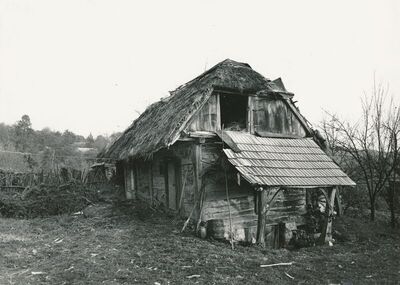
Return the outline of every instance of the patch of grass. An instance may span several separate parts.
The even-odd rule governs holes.
[[[335,221],[335,228],[343,235],[347,234],[351,237],[335,243],[333,247],[316,247],[304,248],[296,251],[280,250],[263,250],[256,246],[237,246],[232,251],[228,243],[209,240],[202,240],[189,233],[179,233],[184,221],[144,207],[139,203],[125,203],[116,205],[102,204],[95,205],[90,215],[81,215],[77,216],[65,215],[28,220],[0,219],[0,284],[158,284],[249,284],[291,284],[295,283],[316,284],[341,283],[350,282],[354,284],[393,282],[400,282],[399,262],[400,250],[400,235],[398,231],[391,231],[386,223],[371,223],[367,220],[343,217]],[[268,268],[260,268],[260,264],[268,264],[293,261],[294,265]]]

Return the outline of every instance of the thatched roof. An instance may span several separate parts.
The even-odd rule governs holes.
[[[276,83],[266,78],[252,69],[248,64],[226,59],[194,79],[172,91],[170,96],[150,105],[122,134],[111,146],[106,149],[102,156],[122,160],[131,157],[137,157],[148,158],[155,152],[174,143],[179,137],[191,118],[207,101],[215,88],[221,89],[232,90],[242,93],[255,93],[261,90],[268,90],[274,92],[287,92],[284,88],[283,84]]]

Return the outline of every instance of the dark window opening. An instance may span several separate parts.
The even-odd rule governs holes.
[[[241,131],[246,130],[247,120],[247,114],[248,96],[236,95],[220,94],[220,102],[221,124],[221,128],[226,130]]]

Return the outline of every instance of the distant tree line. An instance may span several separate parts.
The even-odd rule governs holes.
[[[49,128],[44,128],[41,130],[34,130],[29,115],[23,115],[15,124],[11,125],[0,123],[0,151],[6,151],[27,153],[31,153],[35,159],[31,159],[32,167],[38,167],[44,169],[51,169],[55,164],[79,168],[80,158],[85,159],[85,158],[94,157],[119,135],[119,133],[115,133],[109,136],[105,135],[98,135],[95,139],[91,134],[86,137],[74,133],[66,129],[64,132],[54,131]]]

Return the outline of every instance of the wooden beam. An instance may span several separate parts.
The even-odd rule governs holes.
[[[213,89],[214,93],[221,94],[235,95],[244,96],[255,96],[257,90],[253,89],[249,89],[241,90],[232,88],[228,88],[221,86],[214,86]]]
[[[0,186],[1,189],[8,189],[6,188],[15,189],[23,189],[27,188],[24,186],[20,186],[11,185],[7,186]]]
[[[250,134],[254,134],[254,111],[253,113],[254,105],[254,100],[256,100],[256,97],[252,96],[249,96],[248,99],[247,116],[247,130]]]
[[[278,133],[274,133],[270,132],[262,131],[257,130],[256,133],[257,134],[262,137],[282,138],[289,138],[296,139],[305,138],[303,137],[294,135]]]
[[[218,135],[224,143],[230,147],[233,151],[237,153],[242,151],[239,148],[231,138],[227,135],[225,131],[224,131],[217,132]]]
[[[216,106],[217,120],[216,125],[217,123],[216,130],[219,131],[222,129],[221,122],[221,115],[220,100],[220,96],[217,92],[217,94],[215,94],[216,98]]]
[[[201,181],[200,182],[201,162],[201,145],[195,144],[193,146],[192,160],[195,189],[195,193],[194,206],[195,208],[193,213],[195,218],[200,218],[200,205],[197,209],[197,204],[201,205],[196,201],[199,201],[200,197]]]
[[[268,194],[266,190],[263,190],[258,192],[258,213],[257,234],[257,243],[264,247],[265,247],[265,236],[266,216],[264,210],[267,204],[267,200]]]
[[[338,187],[336,191],[335,200],[334,206],[335,205],[337,209],[337,214],[338,216],[342,216],[343,214],[343,210],[340,194],[340,188],[342,187]]]
[[[258,214],[257,233],[257,243],[264,247],[265,247],[265,237],[266,223],[267,215],[271,208],[272,208],[277,196],[282,189],[283,188],[272,187],[268,187],[270,188],[259,190],[258,193],[258,206],[257,204],[258,209],[257,210]],[[268,197],[270,197],[273,190],[277,190],[273,194],[271,198]]]
[[[321,189],[322,193],[324,193],[326,200],[325,215],[325,219],[321,234],[318,240],[318,244],[323,245],[328,242],[332,240],[332,228],[333,212],[335,200],[336,189],[335,187],[328,189],[328,194],[325,190]]]

